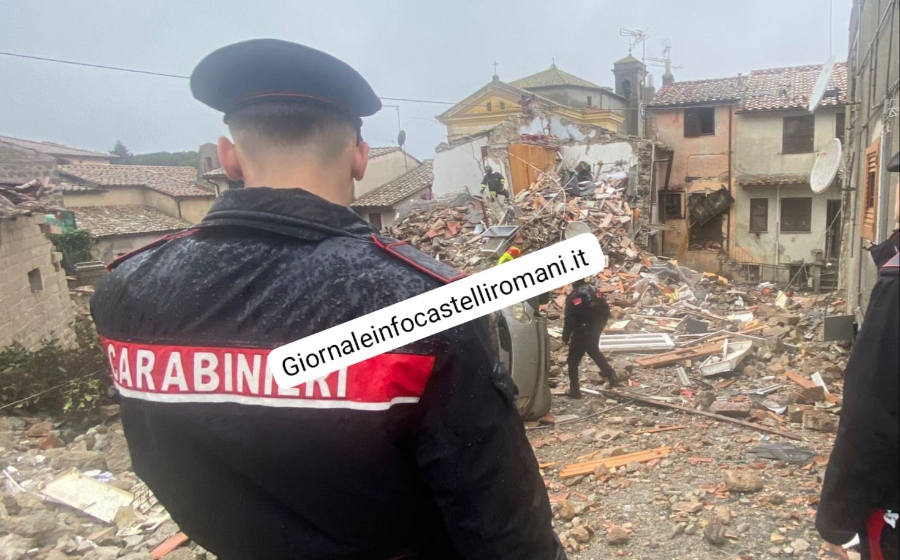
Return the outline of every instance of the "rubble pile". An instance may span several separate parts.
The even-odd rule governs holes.
[[[172,521],[147,488],[133,473],[128,448],[118,416],[118,405],[103,407],[106,421],[81,433],[51,419],[14,416],[0,416],[0,537],[0,560],[146,560],[161,558],[168,560],[214,560],[214,556],[194,545],[187,544],[188,539]]]
[[[556,528],[573,559],[625,556],[656,559],[687,558],[840,558],[820,540],[814,528],[815,506],[836,429],[849,344],[823,341],[823,317],[840,313],[844,302],[829,296],[800,295],[781,292],[769,285],[737,286],[713,274],[699,274],[673,264],[644,271],[616,306],[601,344],[625,384],[614,390],[609,390],[594,363],[582,361],[582,389],[590,398],[578,402],[556,396],[550,416],[526,426],[552,499]],[[566,351],[559,339],[559,322],[551,330],[551,383],[557,396],[566,388]],[[671,348],[614,349],[632,336],[668,336]]]
[[[55,192],[47,180],[39,180],[35,179],[19,186],[14,187],[0,186],[0,218],[12,218],[22,215],[29,215],[34,212],[47,213],[62,211],[64,209],[52,199]]]
[[[613,175],[599,182],[589,195],[574,197],[566,193],[553,173],[541,173],[531,188],[521,192],[506,206],[471,197],[454,206],[434,205],[415,209],[389,229],[388,233],[457,268],[471,273],[494,264],[497,255],[482,253],[482,246],[488,239],[483,230],[493,225],[519,226],[509,241],[527,253],[541,249],[561,240],[563,233],[570,222],[579,221],[587,224],[600,241],[609,262],[608,279],[617,283],[619,271],[625,271],[625,281],[635,279],[638,272],[652,266],[650,256],[641,250],[631,238],[632,224],[638,212],[631,208],[625,194],[629,178],[623,173]]]

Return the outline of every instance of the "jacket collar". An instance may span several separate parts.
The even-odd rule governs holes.
[[[377,231],[349,208],[329,202],[303,189],[275,189],[264,186],[226,191],[215,202],[200,224],[202,228],[220,226],[240,226],[254,228],[311,240],[318,240],[333,236],[367,237]]]

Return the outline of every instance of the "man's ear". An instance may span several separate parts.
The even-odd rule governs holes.
[[[236,146],[227,138],[223,136],[218,139],[217,148],[219,161],[223,168],[229,180],[234,181],[238,181],[243,180],[243,171],[237,157]]]
[[[352,178],[357,181],[361,181],[364,177],[368,162],[370,147],[366,142],[362,141],[357,144],[354,149],[351,171]]]

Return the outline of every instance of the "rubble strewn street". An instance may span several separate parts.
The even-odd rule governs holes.
[[[785,293],[768,284],[736,285],[714,274],[701,274],[641,251],[629,236],[633,215],[624,196],[625,179],[602,183],[592,196],[568,198],[548,174],[515,199],[513,224],[521,224],[512,241],[528,252],[558,240],[565,225],[574,219],[588,223],[609,256],[609,266],[597,279],[612,305],[612,317],[601,343],[626,385],[609,392],[594,364],[582,366],[584,401],[564,398],[566,349],[559,340],[565,289],[558,290],[544,310],[550,322],[552,413],[526,427],[550,494],[558,534],[574,559],[618,557],[648,559],[815,558],[828,557],[813,527],[814,509],[837,423],[848,346],[822,341],[824,316],[838,313],[842,302],[833,297]],[[104,408],[106,421],[81,433],[58,419],[11,416],[0,417],[0,461],[3,467],[3,494],[0,509],[1,558],[68,559],[156,558],[169,549],[164,558],[213,558],[182,535],[133,472],[116,405]],[[474,271],[494,262],[481,252],[475,227],[485,218],[499,220],[504,206],[468,198],[463,204],[433,205],[412,211],[391,233],[462,269]],[[93,491],[99,501],[126,505],[104,515],[87,501],[59,497]],[[655,349],[628,347],[629,337],[651,333],[672,342]]]

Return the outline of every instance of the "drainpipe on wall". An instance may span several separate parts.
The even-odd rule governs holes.
[[[881,142],[879,160],[881,168],[880,173],[879,198],[878,202],[879,210],[877,236],[875,242],[878,243],[887,239],[893,227],[893,205],[890,205],[891,183],[893,179],[892,174],[885,170],[885,166],[892,156],[891,150],[892,132],[888,132],[883,128],[881,136]],[[890,126],[892,123],[885,122],[882,127]]]
[[[210,179],[205,179],[205,181],[212,185],[217,198],[220,195],[218,183],[215,182]]]
[[[180,219],[184,219],[182,218],[181,199],[176,199],[177,208],[178,214],[178,218]]]
[[[728,146],[728,188],[729,194],[733,199],[732,180],[732,167],[733,163],[732,158],[732,154],[733,148],[732,144],[733,140],[733,105],[729,105],[729,123]],[[726,218],[726,241],[725,246],[730,258],[731,250],[734,246],[734,238],[731,234],[732,218],[731,220],[732,213],[736,211],[733,204]]]
[[[777,268],[780,263],[780,218],[781,220],[780,206],[781,184],[777,185],[776,198],[776,205],[775,210],[777,218],[776,220],[775,239],[774,263],[776,266],[775,278],[777,284]]]

